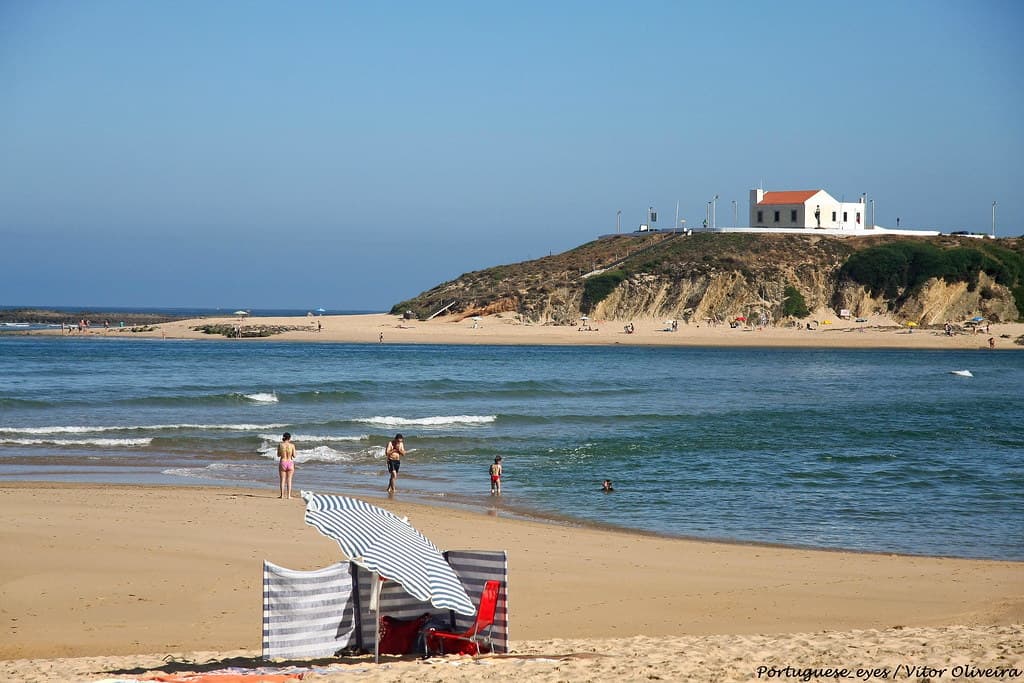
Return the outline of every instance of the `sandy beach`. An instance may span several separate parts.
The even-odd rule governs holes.
[[[868,317],[862,322],[842,319],[828,311],[821,311],[815,327],[765,327],[679,322],[677,332],[664,320],[641,320],[625,321],[595,320],[573,326],[520,323],[513,314],[499,314],[479,318],[439,317],[429,321],[409,320],[390,314],[330,315],[301,317],[230,317],[175,321],[144,328],[94,327],[85,334],[92,336],[171,339],[227,339],[220,335],[206,334],[194,328],[203,325],[226,325],[252,329],[263,327],[287,328],[284,332],[267,337],[244,339],[248,342],[265,340],[408,344],[582,345],[708,346],[739,347],[876,348],[988,350],[991,336],[996,350],[1022,350],[1024,346],[1014,342],[1024,335],[1024,323],[993,323],[987,332],[961,330],[949,337],[941,328],[910,328],[887,316]],[[60,330],[46,330],[34,334],[60,335]],[[627,323],[632,323],[634,332],[628,335],[624,328]]]
[[[404,516],[444,549],[506,549],[509,555],[512,656],[422,661],[389,659],[379,668],[365,659],[318,663],[305,679],[398,680],[415,674],[431,680],[501,680],[515,675],[544,680],[757,680],[757,667],[814,667],[881,668],[912,664],[946,669],[945,679],[959,666],[1024,668],[1024,572],[1020,563],[838,552],[702,542],[511,519],[504,516],[368,498]],[[30,483],[0,485],[0,538],[6,551],[0,559],[0,613],[5,629],[0,645],[0,674],[9,681],[128,679],[237,665],[258,667],[261,627],[261,568],[264,558],[294,569],[314,569],[342,559],[337,546],[304,523],[302,500],[278,500],[274,490]]]

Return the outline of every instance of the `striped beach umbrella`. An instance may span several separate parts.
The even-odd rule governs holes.
[[[436,546],[405,520],[386,510],[359,500],[341,496],[317,494],[303,491],[302,496],[306,503],[305,522],[338,543],[343,553],[353,562],[385,579],[398,582],[408,594],[422,601],[428,601],[437,608],[448,609],[467,616],[475,615],[476,610],[459,579]]]

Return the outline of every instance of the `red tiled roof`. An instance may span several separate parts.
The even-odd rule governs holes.
[[[802,204],[814,195],[821,191],[819,190],[802,190],[800,191],[780,191],[766,192],[758,205],[781,205]]]

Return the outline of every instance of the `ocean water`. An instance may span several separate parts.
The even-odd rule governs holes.
[[[1024,560],[1024,355],[1016,352],[682,348],[425,346],[0,336],[0,340],[0,478],[22,480],[251,486],[277,491],[275,446],[284,430],[293,433],[299,455],[294,487],[324,492],[382,495],[387,482],[382,452],[390,436],[402,431],[407,443],[398,496],[518,515],[609,525],[685,537],[887,552]],[[504,456],[503,497],[489,496],[488,466],[496,455]],[[615,494],[599,491],[604,478],[615,480]],[[974,377],[951,374],[967,368]]]

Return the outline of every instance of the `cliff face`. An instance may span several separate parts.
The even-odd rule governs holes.
[[[785,322],[787,289],[799,292],[809,310],[848,308],[855,317],[887,312],[923,324],[940,324],[980,315],[993,320],[1017,320],[1020,316],[1011,287],[981,272],[967,281],[927,280],[923,285],[894,292],[889,296],[871,294],[866,287],[841,276],[842,265],[857,252],[907,237],[844,238],[795,235],[753,235],[701,233],[690,236],[674,234],[623,235],[602,239],[556,256],[469,273],[393,307],[394,313],[411,310],[423,319],[444,308],[444,313],[465,316],[507,312],[534,323],[570,324],[585,312],[593,318],[614,320],[657,319],[729,320],[738,316],[756,319],[763,316],[773,323]],[[947,237],[930,240],[944,249],[974,248],[979,240]],[[1024,254],[1024,243],[1019,239],[999,241],[1000,247],[1017,254]],[[595,286],[603,278],[603,293],[595,296]]]

